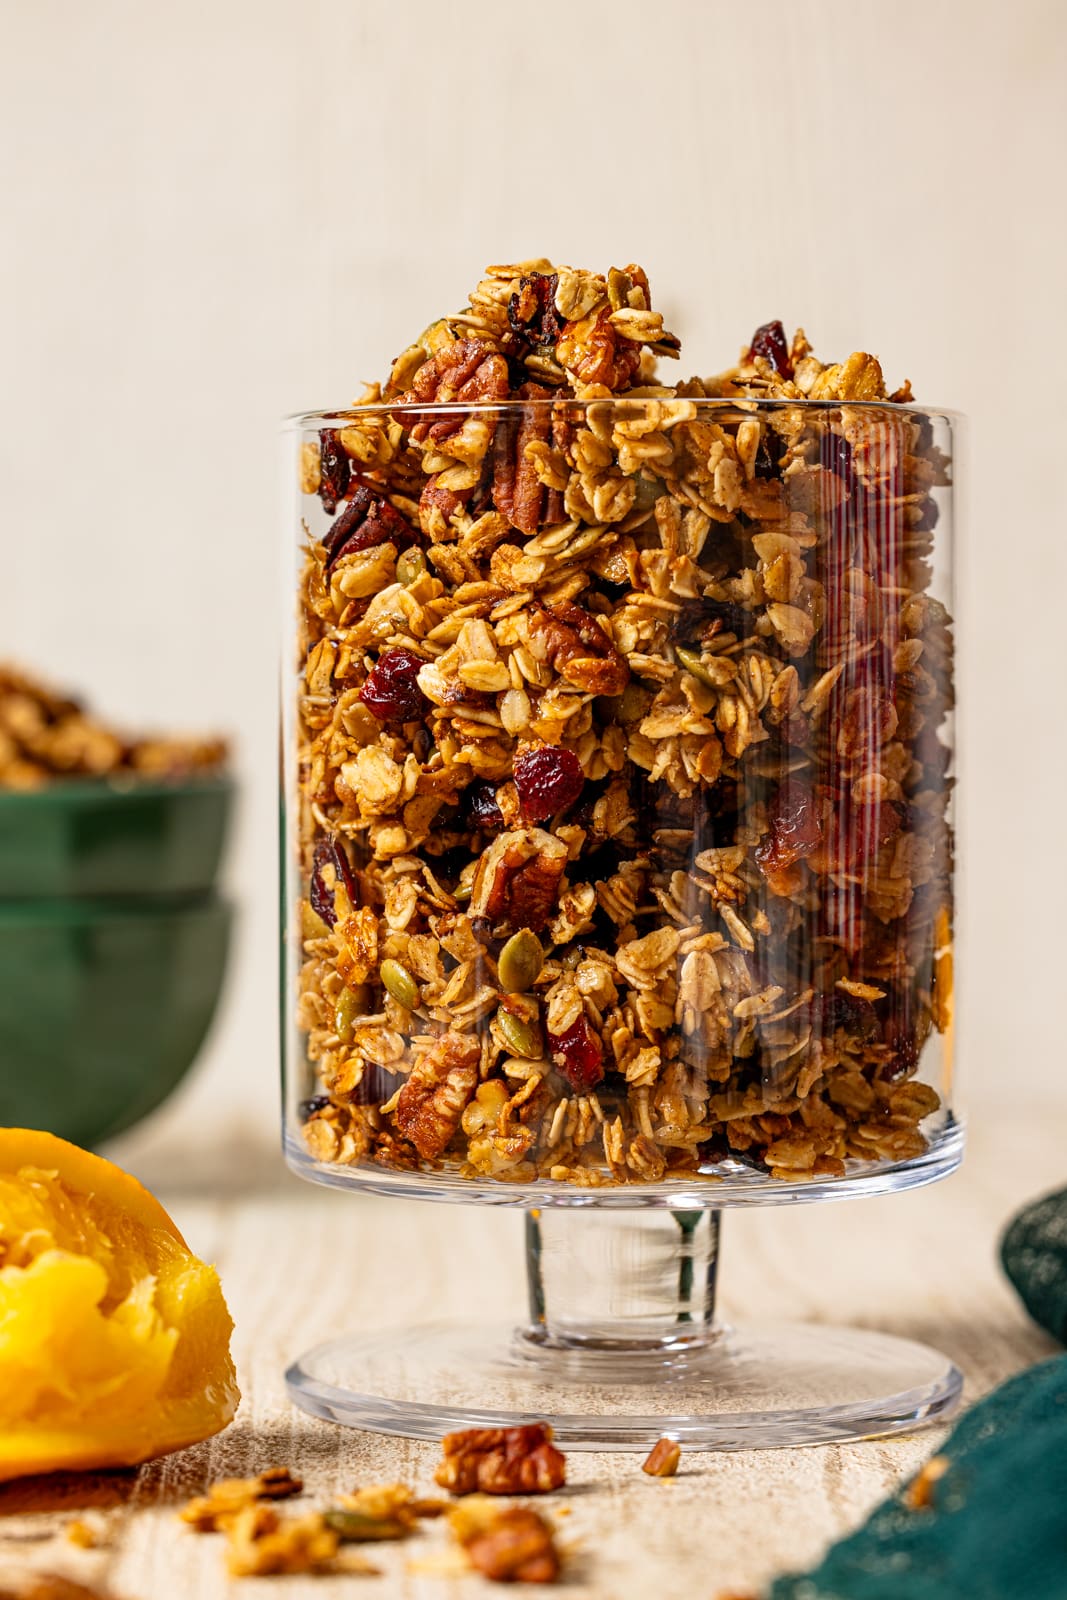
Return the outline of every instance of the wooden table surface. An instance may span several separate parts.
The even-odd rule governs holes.
[[[192,1535],[175,1519],[175,1508],[217,1476],[248,1474],[277,1463],[303,1475],[312,1504],[343,1488],[401,1479],[430,1492],[437,1448],[338,1428],[300,1413],[285,1400],[282,1371],[295,1354],[338,1331],[472,1314],[518,1318],[524,1299],[520,1216],[517,1212],[384,1200],[319,1190],[288,1176],[275,1152],[229,1139],[218,1149],[158,1151],[140,1166],[198,1252],[217,1262],[236,1323],[235,1350],[244,1398],[236,1421],[222,1436],[136,1472],[25,1481],[0,1489],[0,1580],[30,1564],[108,1587],[123,1600],[270,1596],[270,1600],[328,1600],[341,1594],[401,1600],[473,1600],[501,1590],[478,1577],[450,1578],[411,1571],[412,1563],[449,1543],[440,1523],[405,1544],[373,1547],[381,1577],[226,1578],[220,1537]],[[1020,1367],[1053,1352],[1054,1345],[1029,1324],[995,1266],[995,1235],[1018,1204],[1067,1180],[1067,1158],[1053,1118],[1040,1127],[988,1119],[973,1139],[962,1172],[932,1189],[879,1199],[729,1214],[725,1219],[721,1298],[724,1316],[848,1321],[935,1342],[963,1368],[970,1400]],[[720,1593],[757,1590],[775,1574],[807,1565],[918,1466],[944,1434],[934,1429],[892,1442],[731,1454],[688,1453],[676,1480],[649,1480],[629,1453],[572,1453],[567,1490],[540,1504],[570,1508],[557,1527],[572,1553],[559,1586],[524,1592],[587,1600],[714,1600]],[[66,1539],[65,1526],[83,1511],[107,1529],[108,1544],[83,1552]]]

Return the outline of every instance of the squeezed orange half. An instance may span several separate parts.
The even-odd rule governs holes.
[[[0,1129],[0,1480],[43,1472],[133,1465],[210,1437],[233,1419],[240,1397],[229,1347],[233,1326],[215,1269],[194,1256],[166,1211],[135,1179],[111,1163],[50,1134],[34,1130]]]

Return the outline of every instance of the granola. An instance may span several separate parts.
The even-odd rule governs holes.
[[[176,780],[213,771],[224,765],[228,754],[225,742],[218,739],[128,738],[91,716],[78,701],[53,691],[15,667],[0,663],[0,790],[35,790],[59,779],[79,776]]]
[[[222,1532],[240,1513],[257,1504],[291,1498],[303,1492],[303,1481],[286,1467],[273,1467],[247,1479],[228,1478],[216,1480],[207,1494],[190,1499],[177,1515],[196,1532]]]
[[[489,268],[463,311],[433,323],[358,404],[302,443],[300,482],[305,498],[296,741],[300,972],[296,1021],[305,1041],[308,1087],[300,1118],[314,1159],[509,1180],[622,1185],[718,1171],[726,1161],[789,1180],[843,1176],[847,1162],[903,1161],[921,1155],[939,1094],[918,1076],[924,1044],[951,1021],[951,619],[933,592],[934,527],[951,472],[942,430],[862,352],[828,365],[776,322],[759,329],[735,366],[713,378],[661,383],[656,358],[678,355],[638,266],[602,275],[535,261]]]

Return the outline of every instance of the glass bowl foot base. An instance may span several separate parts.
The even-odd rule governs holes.
[[[715,1329],[709,1337],[658,1349],[561,1347],[532,1331],[442,1323],[417,1328],[348,1336],[318,1346],[296,1361],[285,1375],[290,1398],[305,1411],[328,1420],[369,1431],[431,1441],[454,1429],[549,1421],[561,1446],[571,1449],[645,1449],[666,1433],[692,1448],[715,1450],[785,1447],[891,1436],[946,1419],[957,1408],[962,1376],[948,1357],[926,1345],[870,1330],[807,1324],[742,1325]]]

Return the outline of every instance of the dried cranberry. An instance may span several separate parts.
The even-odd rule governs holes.
[[[477,780],[469,786],[465,792],[467,813],[471,827],[490,833],[499,832],[504,826],[504,817],[497,802],[495,788],[485,780]]]
[[[762,480],[769,480],[778,477],[781,459],[786,449],[784,440],[771,428],[767,428],[763,431],[755,463],[755,476]]]
[[[756,620],[753,614],[735,603],[703,597],[698,600],[686,604],[678,614],[671,630],[672,637],[680,642],[691,639],[697,634],[712,635],[722,632],[732,632],[739,638],[747,637],[752,633]]]
[[[861,805],[844,802],[835,807],[826,820],[827,852],[830,860],[841,869],[854,870],[864,867],[882,848],[900,833],[903,825],[903,807],[895,802],[883,801],[877,804]]]
[[[524,821],[537,823],[546,820],[577,800],[582,791],[584,778],[579,759],[573,751],[562,747],[545,745],[521,752],[514,760],[513,773]]]
[[[779,872],[791,866],[797,861],[814,853],[822,843],[823,831],[814,797],[806,788],[790,785],[780,788],[770,810],[770,828],[754,852],[756,860],[765,873]]]
[[[415,532],[405,518],[386,501],[364,485],[359,485],[349,502],[322,539],[327,555],[327,571],[343,557],[390,541],[400,550],[410,547],[415,541]]]
[[[351,904],[356,905],[357,895],[353,875],[345,848],[336,835],[329,835],[320,839],[315,849],[309,892],[310,904],[320,918],[332,929],[337,923],[335,892],[337,887],[343,887]],[[332,868],[333,884],[327,883],[326,872],[328,868]]]
[[[342,1097],[348,1104],[360,1106],[382,1104],[390,1098],[398,1085],[399,1080],[395,1079],[381,1067],[371,1062],[365,1062],[360,1082]]]
[[[802,711],[794,710],[779,723],[779,735],[782,743],[789,746],[803,746],[809,741],[811,734],[811,725],[809,719]]]
[[[852,449],[849,441],[837,433],[828,430],[820,437],[819,450],[820,465],[839,476],[847,485],[852,483]]]
[[[329,1094],[320,1094],[300,1102],[298,1109],[298,1114],[302,1122],[306,1121],[316,1113],[328,1107],[331,1103]]]
[[[377,719],[384,722],[408,722],[422,717],[429,703],[418,684],[417,675],[425,661],[413,652],[403,648],[383,651],[359,693],[359,698]]]
[[[818,995],[814,1008],[824,1037],[830,1038],[839,1030],[848,1036],[867,1042],[880,1032],[878,1020],[870,1002],[835,988],[832,992]]]
[[[888,1011],[883,1028],[883,1037],[891,1052],[890,1060],[882,1067],[882,1075],[892,1081],[912,1076],[918,1067],[922,1044],[916,1026],[912,993],[906,988],[894,986],[889,995]]]
[[[564,323],[555,306],[555,296],[558,283],[558,274],[547,275],[535,272],[520,278],[518,291],[510,297],[508,305],[508,322],[517,342],[528,349],[548,345],[554,346],[562,334]]]
[[[583,1013],[561,1034],[547,1034],[554,1065],[577,1093],[585,1093],[592,1089],[604,1078],[603,1047],[600,1039],[593,1029]]]
[[[759,326],[753,336],[750,348],[750,358],[765,357],[782,377],[789,378],[793,377],[793,370],[783,326],[779,319]]]
[[[331,515],[335,511],[337,503],[344,496],[350,481],[350,465],[348,456],[341,445],[338,432],[328,429],[320,431],[320,480],[319,493],[324,509]]]

